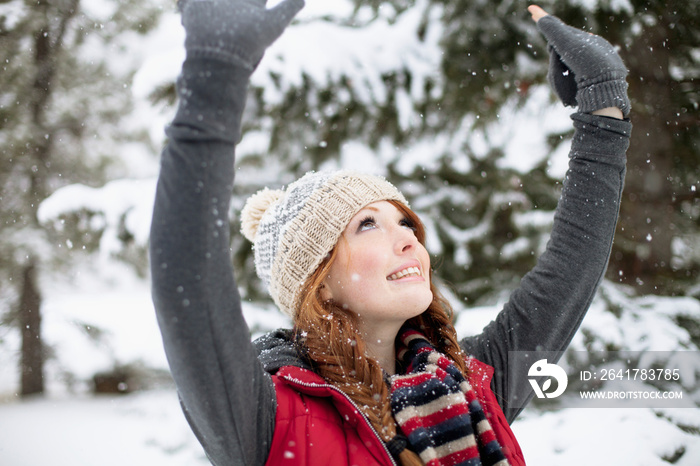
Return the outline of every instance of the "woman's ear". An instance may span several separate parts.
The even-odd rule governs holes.
[[[332,294],[329,287],[324,283],[323,283],[318,287],[318,292],[322,302],[324,302],[332,300]]]

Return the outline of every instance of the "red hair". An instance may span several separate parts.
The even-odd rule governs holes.
[[[295,333],[306,354],[322,377],[348,395],[364,413],[384,441],[390,441],[396,434],[398,429],[390,407],[389,392],[382,369],[377,361],[367,356],[365,343],[360,336],[357,319],[351,310],[344,309],[330,301],[324,301],[321,296],[322,284],[337,256],[337,248],[333,248],[329,255],[305,283],[295,314]],[[409,320],[409,324],[423,333],[439,351],[448,356],[466,376],[467,370],[463,354],[459,346],[453,323],[453,314],[451,306],[440,294],[433,282],[431,273],[431,289],[434,299],[423,313]],[[425,246],[425,229],[417,215],[405,205],[397,201],[388,201],[406,216],[413,224],[418,241]],[[403,466],[423,464],[419,457],[409,450],[404,450],[399,457]]]

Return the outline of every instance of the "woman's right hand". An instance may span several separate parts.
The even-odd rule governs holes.
[[[274,42],[304,5],[304,0],[285,0],[273,8],[266,9],[266,0],[180,0],[178,6],[182,15],[182,23],[186,32],[185,46],[189,56],[209,56],[241,64],[252,71],[260,61],[267,47]]]

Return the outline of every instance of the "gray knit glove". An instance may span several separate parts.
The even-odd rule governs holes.
[[[578,106],[580,112],[587,113],[607,107],[618,107],[625,117],[629,114],[631,106],[627,94],[627,70],[622,60],[611,44],[603,38],[580,30],[567,25],[554,16],[548,15],[538,20],[537,26],[548,41],[550,54],[550,62],[548,79],[554,90],[566,106]]]
[[[286,0],[270,10],[265,7],[266,0],[180,0],[178,6],[182,15],[181,20],[186,32],[185,48],[189,56],[207,56],[242,65],[252,71],[260,61],[267,47],[278,38],[297,13],[304,5],[304,0]]]

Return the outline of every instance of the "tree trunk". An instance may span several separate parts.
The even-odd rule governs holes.
[[[41,229],[37,217],[38,206],[49,195],[48,174],[53,146],[53,129],[47,121],[47,115],[54,87],[54,81],[68,23],[76,14],[79,0],[71,0],[70,4],[56,6],[46,0],[39,0],[33,4],[39,20],[33,33],[34,71],[30,95],[29,95],[32,137],[22,156],[30,160],[26,162],[29,185],[25,194],[26,206],[24,210],[27,228]],[[21,395],[25,396],[44,392],[43,370],[44,354],[41,336],[41,298],[36,277],[37,264],[36,260],[31,260],[28,264],[23,266],[22,273],[23,279],[20,297],[19,316],[22,338],[20,365],[21,375]]]
[[[20,367],[21,373],[21,396],[27,396],[44,392],[43,364],[44,360],[44,354],[41,336],[41,316],[40,311],[41,299],[36,280],[36,268],[33,262],[24,268],[19,310],[19,320],[21,327],[22,342]]]
[[[634,127],[628,155],[628,169],[615,248],[611,261],[611,271],[625,282],[638,286],[645,293],[658,293],[663,291],[658,288],[671,272],[673,225],[675,217],[672,180],[674,149],[674,141],[671,124],[675,119],[673,97],[675,82],[670,76],[669,51],[664,45],[667,36],[664,24],[657,24],[640,34],[624,58],[630,69],[630,95],[633,101],[632,118]]]

